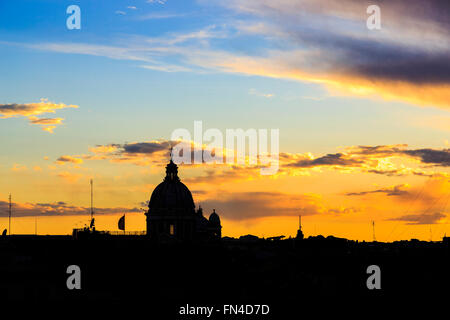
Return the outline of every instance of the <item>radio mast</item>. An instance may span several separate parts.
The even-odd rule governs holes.
[[[90,228],[95,228],[95,224],[93,216],[94,216],[93,201],[93,179],[90,180],[91,192],[91,199],[90,216]]]
[[[91,220],[93,219],[93,212],[94,214],[93,209],[93,179],[90,180],[91,192],[91,204],[90,208]]]
[[[301,215],[299,215],[299,227],[297,232],[296,239],[301,240],[304,238],[304,235],[301,229]]]

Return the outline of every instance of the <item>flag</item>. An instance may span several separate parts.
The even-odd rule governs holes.
[[[118,224],[118,229],[121,230],[125,231],[125,215],[124,215],[119,219]]]
[[[95,218],[92,218],[90,224],[90,228],[93,228],[95,224]]]

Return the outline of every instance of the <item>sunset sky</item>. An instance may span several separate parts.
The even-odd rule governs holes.
[[[376,225],[376,237],[379,242],[413,238],[440,240],[445,233],[450,234],[450,21],[450,3],[446,0],[335,1],[329,0],[174,0],[110,1],[21,0],[0,2],[0,230],[8,228],[8,195],[13,194],[13,213],[12,232],[44,234],[70,234],[73,228],[88,224],[90,199],[89,179],[94,179],[97,229],[117,231],[117,219],[127,213],[127,230],[134,231],[145,230],[144,209],[152,191],[163,179],[171,145],[171,134],[177,127],[193,131],[194,121],[202,121],[204,129],[280,129],[280,168],[276,175],[262,176],[257,166],[223,164],[179,165],[179,176],[192,192],[196,206],[201,205],[208,217],[214,207],[221,217],[224,235],[295,236],[301,214],[305,236],[321,234],[360,240],[372,240],[372,220]],[[369,30],[366,25],[368,6],[374,4],[381,8],[381,30]],[[68,30],[66,8],[74,4],[81,8],[81,29]]]

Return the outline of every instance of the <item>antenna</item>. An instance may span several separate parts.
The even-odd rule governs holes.
[[[93,217],[94,216],[93,201],[93,179],[90,180],[91,190],[91,201],[90,216],[91,216],[89,228],[91,228],[95,229],[95,221]]]
[[[12,199],[11,194],[9,196],[9,229],[8,229],[9,231],[9,235],[11,235],[11,222],[12,206],[12,201],[11,203]]]
[[[304,239],[304,235],[301,229],[301,215],[299,215],[299,227],[297,231],[296,239],[300,240]]]
[[[376,242],[375,229],[375,223],[376,222],[372,221],[373,233],[373,242]]]

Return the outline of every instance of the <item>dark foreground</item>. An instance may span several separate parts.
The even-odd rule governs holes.
[[[95,301],[145,303],[150,313],[163,313],[165,319],[207,319],[204,315],[192,317],[179,315],[182,306],[216,306],[217,312],[213,318],[233,318],[223,316],[223,304],[236,304],[269,305],[271,317],[261,315],[258,319],[278,319],[277,314],[294,314],[309,301],[323,301],[341,299],[352,301],[376,301],[397,299],[401,297],[427,297],[440,296],[450,288],[450,248],[448,243],[438,242],[432,243],[413,241],[389,244],[377,243],[359,243],[342,239],[329,239],[317,238],[298,241],[292,239],[277,241],[249,241],[229,240],[206,244],[155,244],[142,237],[113,236],[101,238],[75,240],[70,237],[58,236],[13,236],[0,239],[0,300],[72,302],[81,303]],[[381,270],[381,290],[369,290],[365,282],[369,276],[366,271],[369,265],[378,265]],[[78,265],[81,270],[81,289],[68,290],[66,283],[69,276],[66,272],[69,265]],[[242,319],[252,317],[246,314]]]

